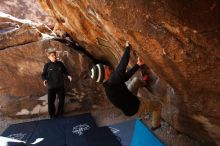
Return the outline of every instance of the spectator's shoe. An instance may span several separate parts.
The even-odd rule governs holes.
[[[54,115],[50,115],[50,119],[54,119],[58,117]]]
[[[62,113],[61,115],[58,115],[55,117],[59,118],[63,118],[64,117]]]

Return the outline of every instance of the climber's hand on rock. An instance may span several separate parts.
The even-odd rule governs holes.
[[[143,58],[142,60],[139,56],[138,59],[137,63],[140,67],[141,66],[145,64],[143,60]]]
[[[46,88],[47,80],[44,80],[43,83]]]
[[[125,46],[126,47],[131,47],[130,43],[128,42],[130,41],[126,41]]]
[[[69,74],[68,78],[71,83],[72,79],[72,78]]]

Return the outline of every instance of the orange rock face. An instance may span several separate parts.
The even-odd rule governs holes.
[[[23,0],[1,0],[0,9],[0,11],[11,15],[17,18],[22,19],[26,19],[46,24],[50,26],[54,26],[54,22],[52,18],[46,14],[40,6],[38,2],[38,0],[27,0],[29,1]]]
[[[112,63],[112,65],[116,65],[123,51],[123,47],[126,40],[130,42],[137,53],[154,72],[158,77],[158,81],[154,86],[155,94],[160,97],[163,104],[163,118],[180,131],[185,133],[207,144],[217,145],[220,144],[220,80],[220,29],[219,25],[220,15],[220,2],[216,0],[209,1],[201,0],[184,1],[184,0],[177,1],[171,0],[154,0],[150,1],[142,0],[111,0],[107,1],[95,0],[91,1],[79,0],[75,1],[63,0],[39,0],[42,6],[49,14],[55,18],[60,29],[66,32],[89,51],[93,56],[99,59],[105,59]],[[130,65],[136,62],[133,54]]]

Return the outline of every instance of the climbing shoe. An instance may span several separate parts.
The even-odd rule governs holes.
[[[152,125],[151,130],[154,131],[158,129],[161,128],[161,125],[158,125],[160,126],[154,127]]]

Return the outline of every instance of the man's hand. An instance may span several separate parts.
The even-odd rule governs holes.
[[[68,78],[70,82],[72,81],[72,77],[69,75],[68,74]]]
[[[140,67],[141,66],[145,64],[143,60],[143,58],[142,60],[139,56],[138,59],[137,63]]]
[[[43,83],[46,88],[47,80],[44,80]]]

